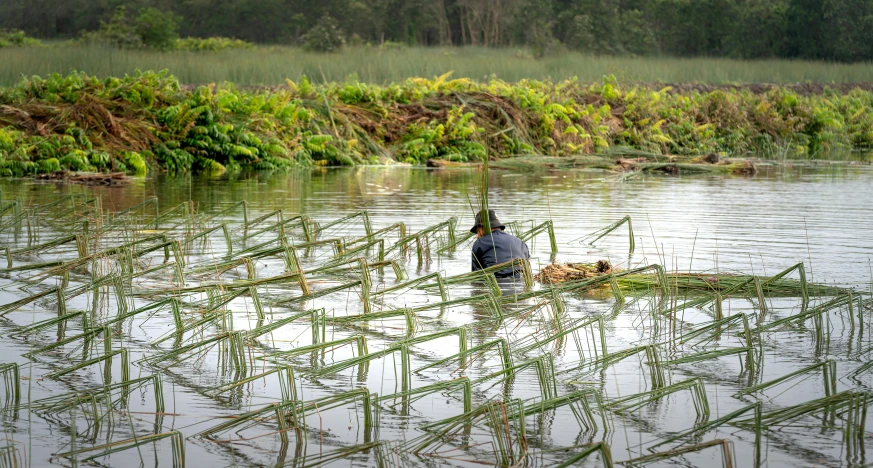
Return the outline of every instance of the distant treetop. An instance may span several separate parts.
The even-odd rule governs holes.
[[[87,0],[33,0],[0,2],[0,29],[19,29],[37,38],[72,38],[102,30],[120,41],[139,41],[151,47],[168,48],[180,37],[233,37],[256,43],[302,45],[312,50],[328,52],[346,44],[398,44],[440,46],[527,47],[536,57],[567,49],[599,54],[821,59],[851,62],[873,60],[873,0],[356,0],[189,0],[182,2],[167,0],[117,0],[112,2]],[[120,23],[115,6],[126,7],[127,19]]]

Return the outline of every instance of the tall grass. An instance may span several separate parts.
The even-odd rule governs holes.
[[[100,76],[118,76],[138,70],[168,69],[185,84],[204,84],[227,81],[246,86],[283,84],[287,78],[297,81],[304,75],[314,82],[342,81],[353,75],[363,82],[382,83],[401,81],[410,77],[433,77],[453,70],[455,77],[478,79],[494,77],[507,81],[550,78],[560,80],[576,77],[584,81],[598,81],[605,75],[613,74],[623,82],[708,83],[844,83],[873,81],[873,63],[843,64],[788,60],[740,60],[717,58],[619,57],[595,56],[570,51],[537,60],[522,50],[473,48],[430,48],[418,47],[387,51],[376,47],[347,48],[336,54],[316,54],[289,47],[266,47],[244,50],[231,50],[212,53],[122,50],[92,46],[59,46],[43,48],[10,48],[0,50],[0,85],[11,85],[24,76],[64,73],[76,70]]]

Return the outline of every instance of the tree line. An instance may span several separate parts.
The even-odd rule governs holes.
[[[566,49],[599,54],[615,54],[760,58],[774,57],[850,61],[873,60],[873,0],[317,0],[1,0],[0,5],[0,28],[17,28],[42,39],[69,38],[99,29],[102,22],[108,22],[119,5],[133,12],[150,7],[178,14],[181,35],[196,37],[229,36],[259,43],[278,44],[300,44],[308,32],[321,23],[337,25],[346,42],[379,44],[387,42],[428,46],[528,47],[539,56]]]

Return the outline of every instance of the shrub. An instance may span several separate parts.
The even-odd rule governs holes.
[[[170,12],[163,12],[154,8],[141,9],[135,19],[130,17],[125,7],[119,5],[109,22],[101,22],[100,28],[96,31],[82,33],[82,41],[128,49],[133,48],[148,47],[161,50],[172,49],[179,38],[178,29],[181,18]]]
[[[202,52],[210,52],[233,49],[246,49],[254,47],[253,43],[237,39],[221,37],[199,38],[188,37],[188,38],[176,40],[172,48],[176,50]]]
[[[622,34],[622,44],[625,52],[636,55],[650,55],[657,52],[657,39],[654,31],[647,22],[642,13],[638,10],[629,10],[622,13],[620,19],[621,30],[625,33]]]
[[[164,50],[172,48],[175,43],[179,38],[178,28],[182,18],[170,12],[163,12],[154,8],[146,8],[141,10],[135,21],[135,28],[137,33],[145,46],[157,49]]]
[[[310,51],[327,53],[337,51],[341,49],[345,42],[344,36],[337,21],[328,15],[322,16],[317,24],[304,35],[304,49]]]
[[[120,5],[115,11],[109,22],[100,22],[100,28],[96,31],[82,33],[82,41],[107,45],[122,48],[138,48],[143,46],[143,42],[137,31],[135,25],[128,19],[126,8]]]
[[[403,50],[408,49],[408,45],[406,43],[393,41],[386,41],[379,45],[379,49],[391,51],[398,50]]]
[[[147,165],[143,158],[139,153],[133,152],[123,152],[123,159],[126,166],[130,166],[133,173],[138,176],[145,176],[148,171]]]
[[[0,48],[7,47],[37,47],[43,44],[38,40],[27,36],[23,31],[16,29],[8,30],[2,29],[0,32]]]
[[[351,37],[350,37],[347,44],[353,47],[359,47],[364,46],[369,44],[361,37],[361,36],[356,33],[353,33]]]

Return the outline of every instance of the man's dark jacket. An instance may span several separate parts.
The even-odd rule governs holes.
[[[477,239],[472,248],[472,271],[476,271],[502,263],[507,262],[515,258],[530,259],[529,249],[525,243],[516,237],[501,230],[495,230],[490,234]],[[494,275],[499,278],[513,276],[518,269],[508,268],[497,272]]]

